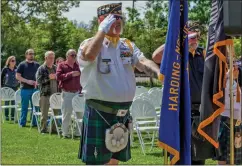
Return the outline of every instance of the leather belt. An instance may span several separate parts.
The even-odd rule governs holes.
[[[99,111],[106,112],[104,113],[114,114],[116,115],[120,109],[124,109],[128,110],[132,103],[132,102],[116,103],[103,101],[91,99],[87,99],[89,100],[86,100],[86,104],[91,107]]]

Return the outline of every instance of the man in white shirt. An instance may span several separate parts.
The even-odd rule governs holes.
[[[82,74],[81,77],[81,84],[83,88],[83,94],[85,95],[86,103],[85,111],[83,119],[82,135],[79,154],[79,158],[85,163],[89,165],[100,164],[109,164],[116,165],[120,161],[127,162],[131,157],[129,136],[126,138],[125,132],[131,122],[131,118],[128,110],[131,104],[135,94],[136,84],[134,72],[134,67],[137,67],[141,71],[158,78],[160,71],[158,66],[153,61],[146,59],[142,52],[137,47],[135,44],[124,38],[119,37],[122,32],[123,27],[122,6],[121,2],[102,6],[98,8],[98,15],[99,27],[98,31],[94,37],[86,40],[81,44],[78,53],[78,60]],[[120,139],[116,138],[108,141],[108,136],[112,135],[112,131],[105,134],[108,128],[115,129],[121,124],[124,130],[118,127],[118,130],[123,131],[124,136]]]

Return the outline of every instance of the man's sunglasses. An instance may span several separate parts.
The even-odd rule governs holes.
[[[75,54],[71,54],[69,55],[75,58],[77,55]]]
[[[16,62],[16,60],[11,60],[11,62]]]
[[[114,18],[116,18],[116,20],[123,19],[123,17],[122,16],[114,15]]]

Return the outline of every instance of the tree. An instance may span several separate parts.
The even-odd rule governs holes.
[[[61,33],[64,28],[64,24],[62,23],[66,20],[62,16],[63,12],[67,12],[72,7],[78,7],[80,2],[76,0],[70,1],[61,0],[55,1],[50,1],[34,0],[30,1],[14,0],[1,0],[1,13],[2,11],[1,20],[1,24],[2,26],[1,31],[2,35],[1,37],[2,43],[1,48],[3,57],[1,62],[5,61],[6,57],[10,55],[18,55],[16,60],[24,58],[24,53],[27,48],[31,48],[34,44],[30,41],[34,41],[33,36],[43,33],[35,32],[40,29],[37,27],[40,26],[45,31],[44,34],[51,38],[43,41],[45,41],[44,45],[38,45],[38,49],[43,50],[54,49],[60,50],[64,50],[63,46],[65,45],[62,41],[63,37]],[[40,36],[40,40],[35,42],[43,44]],[[18,39],[15,37],[18,36]]]
[[[201,39],[200,43],[205,46],[206,44],[208,28],[210,13],[211,9],[211,1],[194,0],[194,1],[189,2],[189,10],[188,14],[189,18],[190,21],[194,21],[197,22],[200,26],[201,35]]]

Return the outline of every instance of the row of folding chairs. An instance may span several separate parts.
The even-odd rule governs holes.
[[[136,88],[136,95],[130,108],[130,111],[132,115],[134,128],[134,132],[136,132],[142,149],[143,154],[145,155],[145,144],[151,144],[151,150],[150,148],[151,151],[154,145],[155,136],[157,135],[159,128],[159,119],[161,104],[162,92],[162,88],[158,88],[156,87],[149,90],[144,87],[140,86],[139,86],[137,87]],[[149,136],[150,139],[151,137],[151,142],[147,143],[144,142],[144,137],[143,135],[144,133]],[[131,133],[131,144],[133,144],[133,133]],[[152,133],[152,136],[150,136],[150,133]]]
[[[15,123],[19,121],[19,114],[21,110],[21,99],[20,90],[17,90],[16,93],[13,89],[6,87],[4,87],[0,89],[1,99],[1,101],[5,102],[6,101],[15,101],[15,105],[2,105],[1,103],[2,122],[4,123],[4,109],[9,109],[13,108],[15,109],[15,113],[14,122]],[[72,102],[73,112],[72,119],[73,123],[71,124],[72,136],[73,138],[74,128],[75,127],[77,127],[81,134],[81,127],[82,117],[84,110],[84,97],[81,95],[77,95],[73,98]],[[54,110],[61,110],[61,93],[54,93],[50,98],[50,108],[48,114],[50,118],[50,123],[49,121],[50,127],[50,135],[51,133],[52,128],[52,124],[53,120],[56,127],[59,138],[60,136],[60,130],[57,122],[62,120],[62,115],[60,114],[56,115],[54,114]],[[34,117],[36,118],[38,131],[40,132],[40,125],[39,120],[40,122],[41,113],[38,108],[39,108],[40,95],[39,91],[36,91],[32,96],[32,100],[33,106],[28,108],[30,110],[34,109],[32,113],[31,124]]]

